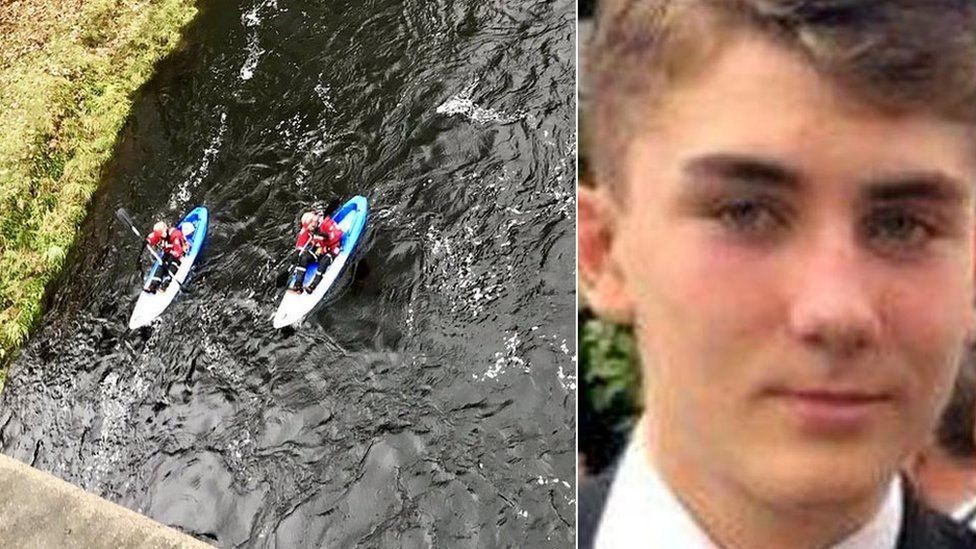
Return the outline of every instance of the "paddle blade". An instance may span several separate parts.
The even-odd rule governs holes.
[[[141,238],[142,236],[138,229],[136,227],[130,215],[122,208],[118,208],[115,213],[117,218],[124,224],[128,226],[133,233],[137,236]]]
[[[135,225],[128,213],[122,208],[118,208],[115,212],[118,219],[127,225]]]
[[[334,215],[339,207],[342,203],[341,198],[335,198],[330,201],[326,206],[324,210],[325,214],[329,216]]]

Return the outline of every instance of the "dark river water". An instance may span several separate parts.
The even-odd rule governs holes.
[[[43,323],[14,364],[0,401],[0,449],[6,454],[221,547],[570,547],[574,544],[575,428],[575,18],[573,0],[321,1],[205,1],[182,50],[162,63],[158,74],[139,93],[116,154],[95,197],[61,281],[52,289]],[[356,265],[297,330],[274,331],[270,320],[284,287],[284,264],[302,207],[356,194],[366,195],[373,210]],[[210,207],[213,222],[204,253],[186,288],[158,322],[141,331],[126,330],[140,282],[138,241],[115,221],[112,211],[124,205],[144,230],[157,218],[175,219],[198,203]]]

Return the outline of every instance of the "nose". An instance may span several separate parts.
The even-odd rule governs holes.
[[[869,266],[866,259],[860,256],[852,237],[843,236],[841,231],[829,231],[829,235],[819,239],[794,265],[799,275],[793,278],[797,285],[792,289],[789,316],[789,325],[793,335],[809,348],[839,358],[858,354],[875,345],[881,334],[881,324],[870,281]]]

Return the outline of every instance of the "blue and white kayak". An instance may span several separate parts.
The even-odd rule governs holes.
[[[296,292],[287,290],[273,318],[273,327],[277,329],[297,323],[303,319],[327,293],[341,273],[360,240],[366,224],[368,213],[367,198],[357,195],[338,208],[331,216],[343,233],[340,252],[326,269],[321,280],[312,293]],[[308,286],[317,270],[318,264],[314,262],[306,271],[303,286]]]
[[[157,270],[162,268],[161,263],[157,260],[144,280],[143,289],[137,301],[129,321],[129,328],[134,329],[147,325],[160,316],[173,300],[188,276],[193,265],[198,258],[206,237],[209,220],[209,214],[207,208],[201,206],[192,210],[183,218],[178,226],[189,221],[194,227],[192,234],[188,237],[189,249],[184,255],[177,271],[165,290],[160,290],[151,294],[148,289],[151,280]]]

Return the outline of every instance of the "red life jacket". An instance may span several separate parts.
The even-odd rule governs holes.
[[[189,247],[187,241],[180,230],[176,228],[168,228],[167,231],[154,231],[150,233],[146,240],[149,245],[155,248],[157,245],[162,244],[161,250],[163,254],[167,254],[176,259],[181,259]]]
[[[334,256],[339,254],[341,247],[343,233],[336,223],[329,216],[324,216],[317,226],[313,224],[310,226],[303,226],[300,231],[296,240],[295,247],[300,250],[305,247],[307,243],[312,247],[315,252],[320,255],[324,250]]]

